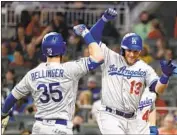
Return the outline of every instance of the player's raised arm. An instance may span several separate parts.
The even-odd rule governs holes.
[[[83,37],[85,42],[88,47],[90,56],[89,55],[89,59],[88,66],[89,70],[95,69],[96,68],[103,63],[104,59],[103,54],[101,49],[98,45],[97,43],[93,38],[90,32],[86,27],[84,24],[79,24],[81,25],[74,26],[73,31],[74,29],[75,34],[76,34]]]
[[[27,80],[27,75],[25,75],[21,81],[13,88],[11,93],[8,95],[6,99],[3,108],[2,106],[1,116],[1,120],[5,119],[10,113],[11,112],[10,110],[14,105],[17,101],[18,100],[22,98],[22,97],[27,95],[29,92],[28,85],[29,87]]]
[[[111,8],[110,8],[106,10],[102,16],[90,30],[90,32],[97,43],[99,44],[101,40],[103,31],[104,29],[104,27],[107,22],[112,20],[115,19],[116,15],[117,17],[117,11]]]
[[[169,61],[164,60],[160,62],[161,67],[163,75],[162,73],[162,75],[158,81],[153,83],[151,86],[152,87],[154,87],[156,92],[159,94],[162,94],[167,87],[168,86],[168,82],[170,77],[173,73],[173,71],[176,67],[172,62],[171,60]]]

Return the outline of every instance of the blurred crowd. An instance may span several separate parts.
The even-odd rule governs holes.
[[[88,49],[84,45],[83,39],[77,36],[73,33],[72,28],[67,26],[65,15],[59,12],[55,13],[51,22],[49,22],[47,16],[46,17],[45,22],[42,23],[46,25],[41,25],[41,14],[39,11],[29,12],[31,11],[26,11],[22,13],[22,17],[21,21],[16,28],[16,34],[10,39],[2,39],[1,47],[2,77],[1,93],[2,105],[5,99],[12,89],[22,78],[26,73],[26,72],[35,67],[41,62],[46,60],[45,56],[41,52],[40,48],[42,39],[45,34],[51,31],[58,32],[63,35],[64,39],[67,43],[67,52],[63,58],[63,62],[71,60],[89,56]],[[166,34],[165,29],[162,22],[156,17],[149,15],[148,11],[144,11],[139,15],[140,22],[133,27],[132,32],[139,34],[143,38],[144,42],[144,48],[141,54],[141,59],[153,67],[160,76],[161,70],[158,63],[159,60],[164,59],[168,60],[173,59],[177,65],[177,47],[170,44]],[[96,70],[91,72],[80,80],[77,100],[76,107],[76,111],[75,116],[73,121],[75,129],[79,131],[79,125],[85,122],[89,122],[89,120],[94,118],[92,113],[86,109],[81,109],[81,107],[86,106],[86,107],[94,104],[100,99],[101,83],[101,69]],[[120,48],[120,41],[122,36],[112,23],[108,23],[105,27],[103,37],[104,35],[103,41],[106,42],[111,49],[119,54]],[[157,123],[161,130],[160,131],[166,134],[168,133],[168,129],[172,133],[175,124],[177,124],[177,111],[172,113],[167,111],[158,111],[157,116]],[[22,114],[34,114],[36,110],[35,106],[34,106],[32,97],[30,96],[23,98],[17,102],[13,109],[13,115]],[[157,101],[157,106],[164,107],[169,106],[164,100],[159,98]],[[177,15],[176,18],[176,23],[174,27],[174,35],[173,39],[177,38]],[[84,23],[83,20],[75,20],[74,25]],[[110,43],[110,39],[114,39],[114,41]],[[106,38],[109,36],[111,38]],[[13,117],[11,120],[13,121]]]

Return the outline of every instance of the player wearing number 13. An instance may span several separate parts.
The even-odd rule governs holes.
[[[39,64],[38,66],[27,73],[24,77],[14,88],[11,93],[7,98],[3,107],[2,112],[1,118],[4,119],[9,113],[9,111],[16,101],[30,93],[32,94],[37,110],[35,117],[36,121],[33,126],[32,134],[72,134],[72,120],[75,108],[75,103],[77,92],[79,79],[91,70],[96,68],[103,63],[103,56],[100,48],[94,40],[88,29],[83,25],[78,25],[74,27],[74,32],[79,36],[83,37],[88,47],[90,53],[89,57],[82,58],[79,60],[63,63],[61,63],[62,57],[66,50],[66,46],[61,34],[53,32],[45,35],[42,42],[42,50],[43,54],[47,56],[47,62]]]
[[[91,29],[90,31],[94,39],[96,40],[103,52],[104,58],[104,62],[101,66],[102,72],[102,89],[101,102],[102,106],[99,113],[97,121],[102,134],[140,134],[137,129],[136,114],[141,96],[144,91],[145,87],[149,87],[150,91],[153,91],[157,93],[161,94],[167,86],[169,78],[172,74],[175,67],[171,62],[161,61],[161,67],[163,74],[161,77],[158,77],[152,67],[151,67],[143,61],[139,59],[140,53],[143,47],[143,45],[141,37],[135,33],[127,33],[123,38],[121,42],[121,53],[119,54],[115,52],[110,49],[103,43],[101,41],[102,34],[105,23],[112,20],[116,17],[117,13],[114,9],[107,9],[102,16],[97,22]],[[151,133],[155,131],[151,128],[153,130]]]

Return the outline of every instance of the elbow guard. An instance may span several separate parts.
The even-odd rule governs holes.
[[[89,57],[88,62],[88,67],[89,71],[93,70],[100,66],[104,61],[98,62],[94,61],[93,59]]]

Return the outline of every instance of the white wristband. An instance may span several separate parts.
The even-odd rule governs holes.
[[[81,36],[84,37],[85,37],[86,34],[90,32],[89,31],[87,28],[82,32]]]
[[[108,22],[108,21],[104,16],[103,14],[102,18],[104,22]]]

